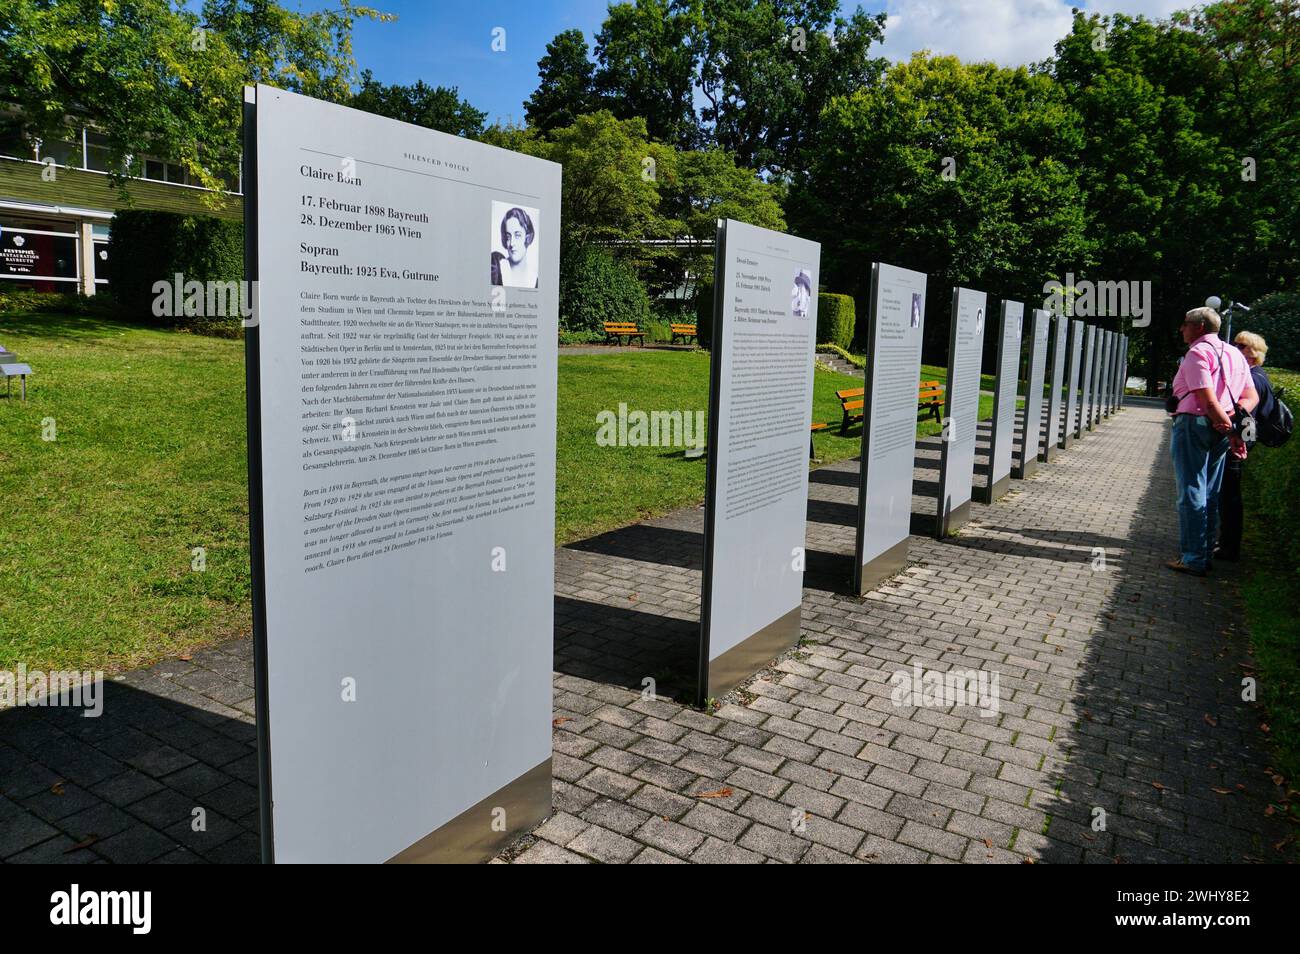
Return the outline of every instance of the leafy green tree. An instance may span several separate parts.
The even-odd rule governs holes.
[[[1214,54],[1214,84],[1208,84],[1198,106],[1203,123],[1219,135],[1233,153],[1236,175],[1227,191],[1231,217],[1230,224],[1238,235],[1232,272],[1227,280],[1228,296],[1242,301],[1294,283],[1300,271],[1300,4],[1293,0],[1224,0],[1173,16],[1174,26],[1193,30]]]
[[[348,104],[356,78],[356,67],[352,44],[352,31],[358,18],[392,23],[397,17],[348,0],[338,0],[338,6],[308,13],[289,9],[272,0],[202,0],[202,28],[207,34],[218,33],[240,63],[246,83],[264,83],[327,101]],[[141,4],[143,0],[129,0],[123,3],[90,5],[125,9]],[[85,5],[89,0],[75,0]]]
[[[1071,32],[1059,42],[1049,68],[1083,124],[1085,146],[1078,160],[1080,182],[1087,196],[1087,230],[1095,240],[1095,268],[1086,277],[1115,281],[1151,281],[1154,301],[1151,327],[1144,332],[1148,387],[1169,376],[1175,356],[1182,352],[1178,329],[1185,311],[1224,287],[1239,245],[1241,182],[1233,152],[1204,114],[1207,105],[1219,92],[1218,65],[1201,36],[1173,24],[1123,16],[1087,17],[1078,13]]]
[[[485,142],[559,163],[563,168],[561,199],[562,255],[594,245],[610,247],[616,257],[634,264],[644,264],[647,253],[642,243],[647,239],[665,237],[673,227],[660,212],[660,183],[676,178],[677,154],[672,148],[649,140],[644,119],[619,120],[605,110],[581,116],[572,125],[551,131],[546,137],[531,128],[491,126],[482,137]]]
[[[375,80],[368,69],[361,74],[360,87],[349,104],[358,109],[447,133],[475,139],[482,134],[487,113],[474,108],[468,101],[461,98],[457,88],[430,87],[421,80],[412,85],[385,85]]]
[[[559,34],[547,44],[546,53],[538,62],[540,83],[524,106],[529,127],[544,132],[573,124],[579,116],[598,108],[598,100],[594,88],[594,67],[588,56],[588,47],[582,31],[573,28]]]
[[[708,27],[701,32],[699,84],[705,103],[701,116],[708,140],[735,154],[742,166],[785,174],[803,168],[803,151],[815,147],[818,122],[824,106],[833,98],[875,83],[885,68],[885,60],[868,56],[870,46],[883,39],[884,14],[870,17],[859,8],[847,19],[837,16],[838,0],[702,0],[703,18]]]
[[[637,0],[610,5],[607,17],[596,37],[595,53],[598,66],[593,83],[603,106],[619,119],[643,118],[649,137],[677,148],[691,148],[700,137],[693,102],[699,42],[703,26],[699,0]]]
[[[653,290],[666,291],[682,286],[688,288],[687,303],[698,293],[701,278],[711,275],[717,219],[728,218],[779,231],[785,231],[786,223],[781,202],[783,196],[779,186],[762,181],[756,173],[737,164],[734,156],[719,148],[679,153],[675,175],[661,183],[661,211],[677,244],[658,258],[648,280]]]
[[[200,14],[167,0],[125,0],[109,4],[95,0],[7,0],[0,8],[0,99],[22,107],[11,127],[28,139],[79,141],[79,128],[89,120],[104,136],[116,183],[128,192],[127,176],[140,172],[139,155],[160,155],[182,164],[193,180],[210,189],[220,189],[239,165],[242,85],[259,81],[341,102],[348,101],[354,69],[350,34],[357,18],[390,19],[387,15],[342,0],[336,9],[314,13],[290,11],[269,0],[207,0]],[[213,192],[206,200],[218,204],[221,198]]]
[[[821,130],[808,173],[792,185],[785,211],[795,233],[822,241],[822,283],[862,298],[869,292],[871,262],[888,261],[925,271],[933,278],[926,325],[926,351],[937,356],[945,349],[948,318],[946,292],[954,285],[977,283],[992,294],[1031,302],[1046,281],[1058,275],[1063,262],[1088,262],[1091,247],[1085,228],[1083,196],[1072,167],[1083,144],[1078,121],[1049,77],[987,64],[964,65],[954,57],[932,57],[921,53],[889,70],[881,84],[832,100],[821,117]]]

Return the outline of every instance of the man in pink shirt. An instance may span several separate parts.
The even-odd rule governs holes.
[[[1223,477],[1225,458],[1233,439],[1232,415],[1236,404],[1252,410],[1258,400],[1246,360],[1238,349],[1219,338],[1220,317],[1212,308],[1204,307],[1188,311],[1181,327],[1183,339],[1189,348],[1173,381],[1173,393],[1179,400],[1175,411],[1171,447],[1178,493],[1177,505],[1180,523],[1180,558],[1166,563],[1172,570],[1203,576],[1210,568],[1218,514],[1218,500]]]

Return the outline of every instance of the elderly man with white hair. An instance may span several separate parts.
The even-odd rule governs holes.
[[[1219,338],[1220,316],[1212,308],[1202,307],[1187,312],[1180,331],[1189,348],[1174,379],[1171,392],[1176,400],[1171,447],[1177,485],[1180,532],[1180,557],[1166,564],[1173,570],[1203,577],[1211,567],[1224,465],[1233,436],[1233,415],[1237,404],[1250,411],[1259,402],[1245,358],[1237,348]]]

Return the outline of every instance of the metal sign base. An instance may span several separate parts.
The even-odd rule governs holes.
[[[471,864],[489,861],[513,841],[545,820],[552,812],[552,759],[547,759],[390,859],[387,864]]]
[[[909,554],[909,539],[904,540],[861,566],[855,584],[857,595],[865,595],[881,583],[905,569]]]
[[[801,634],[801,608],[796,608],[768,625],[709,663],[708,697],[719,698],[751,677],[773,659],[798,645]]]

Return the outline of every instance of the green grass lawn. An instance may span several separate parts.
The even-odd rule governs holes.
[[[249,631],[249,605],[242,343],[141,329],[90,318],[43,315],[25,318],[0,316],[0,343],[34,367],[26,406],[14,398],[0,407],[0,631],[0,668],[12,668],[21,660],[31,668],[111,669],[134,664]],[[191,571],[194,547],[206,548],[206,571]],[[44,440],[52,421],[55,440]]]
[[[1250,451],[1243,478],[1243,497],[1246,506],[1244,544],[1247,559],[1240,567],[1241,595],[1245,606],[1258,673],[1258,698],[1267,713],[1269,736],[1275,747],[1275,770],[1286,776],[1293,789],[1300,778],[1300,504],[1296,503],[1295,480],[1300,471],[1300,438],[1294,437],[1282,448],[1266,448],[1258,445]],[[1265,367],[1275,388],[1285,387],[1293,410],[1300,391],[1300,373]],[[1293,820],[1300,824],[1300,805],[1283,806]],[[1293,860],[1300,860],[1300,844],[1295,844],[1291,852]]]
[[[126,325],[88,316],[0,316],[0,343],[35,368],[26,406],[15,399],[0,406],[0,647],[0,666],[121,670],[250,631],[243,357],[243,343]],[[556,543],[568,542],[700,501],[704,493],[704,460],[686,460],[680,448],[602,447],[595,442],[596,414],[602,409],[706,410],[709,356],[702,352],[650,352],[560,356]],[[859,378],[817,371],[813,419],[833,426],[815,437],[818,456],[827,464],[857,455],[862,426],[839,435],[840,407],[835,390],[860,385]],[[206,569],[194,571],[194,548],[204,547]],[[938,433],[938,425],[927,421],[917,428],[924,434]]]

